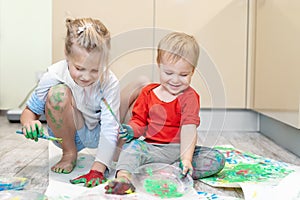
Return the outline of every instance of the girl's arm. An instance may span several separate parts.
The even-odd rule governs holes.
[[[181,162],[183,173],[184,174],[188,173],[191,174],[192,174],[193,167],[192,166],[192,160],[195,147],[195,146],[197,142],[197,132],[196,125],[192,124],[187,124],[189,125],[183,125],[181,128],[181,132],[180,136],[181,142],[180,148]]]
[[[34,113],[26,106],[21,115],[20,119],[21,123],[23,126],[28,123],[32,121],[40,119],[38,118],[41,116]]]
[[[39,120],[40,115],[38,115],[33,112],[26,106],[21,115],[20,119],[22,127],[22,131],[24,135],[28,138],[35,139],[33,140],[38,141],[38,134],[43,135],[43,130],[41,122]]]
[[[96,170],[104,173],[106,167],[111,167],[111,163],[116,148],[118,133],[118,124],[114,118],[110,111],[102,100],[100,102],[102,110],[101,111],[101,129],[98,147],[94,163],[91,170]],[[104,86],[103,91],[103,96],[117,117],[119,117],[120,95],[119,81],[117,79],[114,74],[110,72],[108,79]]]

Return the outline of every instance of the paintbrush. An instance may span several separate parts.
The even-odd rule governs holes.
[[[113,111],[108,103],[104,97],[103,96],[102,100],[112,115],[117,123],[118,123],[119,127],[121,132],[124,132],[125,131],[122,125]]]
[[[112,110],[110,106],[104,97],[103,96],[102,100],[112,115],[117,123],[118,123],[119,127],[121,132],[125,132],[125,130],[115,114]],[[143,136],[141,136],[137,139],[139,140],[143,140],[146,138]]]
[[[61,143],[62,143],[62,138],[58,138],[51,136],[49,136],[44,134],[42,135],[38,135],[38,138],[40,138],[52,141],[57,141]],[[17,130],[16,133],[18,134],[22,134],[24,133],[20,130]]]

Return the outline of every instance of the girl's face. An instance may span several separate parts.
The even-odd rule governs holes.
[[[94,83],[99,79],[100,57],[100,53],[99,51],[93,52],[88,52],[83,48],[80,47],[76,45],[72,45],[72,55],[67,56],[67,58],[70,74],[75,83],[82,87],[86,87]]]
[[[163,89],[169,93],[173,95],[178,95],[182,92],[189,87],[193,73],[194,73],[194,67],[188,62],[183,59],[178,60],[176,63],[172,63],[162,58],[160,63],[159,64],[160,82]]]

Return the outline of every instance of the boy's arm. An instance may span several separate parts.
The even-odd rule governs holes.
[[[143,135],[144,134],[147,127],[147,118],[149,113],[148,106],[148,102],[147,93],[149,93],[145,90],[143,90],[137,98],[132,111],[132,116],[128,124],[131,127],[134,134],[134,137],[137,138]]]
[[[187,173],[192,174],[193,167],[192,166],[192,160],[195,147],[195,146],[197,142],[197,132],[196,125],[192,124],[187,124],[189,125],[183,125],[181,128],[180,138],[181,142],[180,146],[181,164],[181,165],[183,172],[181,172],[185,175]]]

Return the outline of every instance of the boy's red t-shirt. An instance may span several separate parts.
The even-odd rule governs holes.
[[[150,84],[144,87],[136,101],[132,113],[132,117],[128,124],[134,129],[135,138],[142,136],[146,137],[145,141],[151,143],[180,143],[180,130],[181,125],[194,124],[197,126],[200,124],[199,109],[200,111],[200,97],[194,89],[190,87],[188,88],[180,95],[174,100],[170,102],[163,102],[157,97],[153,91],[153,89],[159,86],[160,84],[153,83],[155,84]]]

